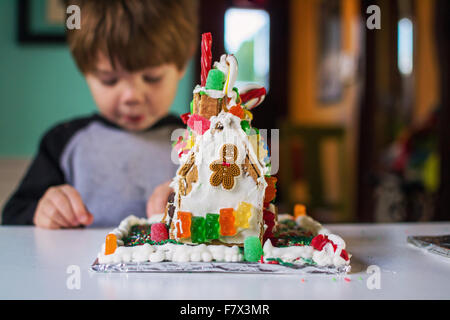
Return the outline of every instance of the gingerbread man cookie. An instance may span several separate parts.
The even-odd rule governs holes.
[[[213,186],[217,186],[222,185],[227,190],[231,190],[234,186],[235,181],[234,180],[235,177],[240,175],[240,170],[239,166],[235,163],[237,159],[238,155],[238,150],[236,146],[232,144],[226,144],[222,146],[221,151],[222,159],[214,161],[209,166],[213,173],[210,178],[210,184]]]

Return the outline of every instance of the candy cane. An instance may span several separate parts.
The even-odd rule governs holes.
[[[240,92],[241,103],[247,107],[250,110],[254,108],[263,102],[265,98],[266,94],[266,89],[263,87],[259,85],[254,84],[250,84],[241,89]]]

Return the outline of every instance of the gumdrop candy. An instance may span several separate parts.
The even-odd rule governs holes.
[[[267,204],[271,202],[275,197],[276,195],[276,185],[277,178],[275,177],[267,177],[266,175],[265,179],[267,183],[267,186],[265,190],[264,203]]]
[[[203,117],[198,114],[192,114],[189,118],[187,122],[187,124],[191,130],[192,130],[197,133],[197,134],[202,135],[209,129],[211,124],[209,120],[204,117]]]
[[[229,112],[238,117],[241,119],[243,119],[245,116],[244,109],[239,105],[235,105],[229,109]]]
[[[242,129],[246,134],[250,134],[250,131],[251,127],[249,121],[245,120],[242,120],[240,124]]]
[[[157,242],[159,242],[169,239],[168,232],[166,225],[163,223],[155,223],[151,225],[151,240]]]
[[[194,243],[202,243],[206,241],[205,218],[201,217],[193,217],[192,219],[191,232],[191,241]]]
[[[220,231],[219,214],[212,213],[208,213],[206,214],[205,223],[205,228],[206,230],[205,235],[207,240],[219,239],[220,233]]]
[[[191,224],[192,214],[189,212],[180,211],[177,213],[178,221],[176,222],[177,236],[179,238],[189,238],[191,235]]]
[[[250,204],[245,202],[241,202],[238,207],[235,213],[236,213],[235,218],[235,226],[238,227],[245,228],[249,228],[249,220],[252,214],[252,207],[254,207]]]
[[[265,243],[265,241],[267,238],[271,238],[274,236],[273,233],[273,229],[275,225],[275,215],[274,213],[267,210],[263,210],[263,217],[264,223],[267,227],[267,228],[264,234],[264,238],[263,242]]]
[[[187,124],[187,122],[189,118],[190,117],[192,112],[187,112],[189,113],[185,113],[180,116],[180,117],[184,124]]]
[[[346,261],[350,260],[349,259],[349,257],[347,252],[344,248],[341,252],[341,255],[340,256]]]
[[[263,254],[263,249],[259,237],[255,236],[249,236],[251,237],[247,237],[244,241],[244,258],[246,261],[253,262],[258,262]]]
[[[109,234],[106,236],[105,245],[105,255],[113,254],[115,251],[117,247],[117,238],[115,234]]]
[[[222,208],[224,209],[220,209],[219,224],[220,222],[220,234],[224,236],[231,236],[236,234],[236,229],[234,225],[235,221],[234,210],[233,208]]]
[[[295,218],[299,217],[300,216],[306,216],[306,207],[304,205],[300,204],[296,204],[294,207],[294,214]]]
[[[321,251],[326,244],[330,241],[326,235],[319,234],[313,238],[310,244],[315,249]]]
[[[223,90],[223,87],[225,83],[225,74],[221,71],[217,69],[211,69],[208,74],[208,76],[206,82],[205,89],[216,90]]]

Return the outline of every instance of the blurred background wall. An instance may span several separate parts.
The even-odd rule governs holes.
[[[446,34],[444,30],[436,29],[438,2],[445,7],[445,0],[300,0],[282,1],[260,0],[219,0],[212,2],[205,0],[201,2],[201,32],[211,31],[215,38],[213,51],[215,59],[224,50],[238,55],[241,70],[251,69],[254,78],[241,80],[258,81],[269,89],[265,102],[254,111],[256,128],[280,129],[280,143],[277,202],[282,212],[291,212],[295,203],[305,203],[313,217],[325,222],[365,221],[369,222],[422,221],[437,219],[435,212],[436,204],[443,189],[442,172],[449,164],[440,162],[443,146],[439,139],[444,136],[445,125],[436,123],[441,107],[441,87],[449,84],[442,80],[440,66],[446,65],[437,56],[438,35]],[[264,81],[259,79],[257,67],[262,57],[268,60],[268,69],[261,68],[259,73],[269,70]],[[270,47],[268,54],[264,50],[252,51],[247,48],[263,48],[263,41]],[[368,28],[369,19],[377,22],[380,28]],[[376,11],[367,9],[376,5]]]

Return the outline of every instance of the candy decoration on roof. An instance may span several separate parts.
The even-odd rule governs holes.
[[[235,105],[229,109],[229,112],[238,117],[241,119],[242,119],[246,116],[245,115],[244,111],[240,105]]]
[[[186,113],[185,113],[180,116],[184,124],[187,124],[189,118],[191,114],[190,112]]]
[[[212,46],[212,37],[211,33],[204,33],[203,35],[202,33],[201,50],[201,85],[203,88],[206,84],[206,82],[208,75],[208,74],[211,68],[212,58],[211,48]]]
[[[263,87],[259,85],[255,84],[251,84],[242,88],[239,93],[240,93],[241,103],[242,104],[246,106],[248,110],[250,110],[254,108],[263,102],[265,98],[266,94],[266,89]]]
[[[192,114],[189,118],[187,122],[187,125],[196,133],[200,135],[204,135],[202,134],[207,131],[210,127],[210,121],[207,119],[197,114]]]
[[[221,71],[217,69],[211,69],[208,74],[207,80],[206,82],[205,89],[210,90],[222,90],[225,83],[225,74]]]

